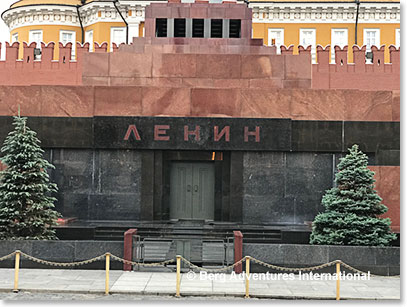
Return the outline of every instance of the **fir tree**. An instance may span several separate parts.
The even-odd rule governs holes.
[[[396,235],[390,231],[390,219],[377,217],[387,211],[387,207],[381,203],[382,199],[377,193],[374,188],[374,172],[367,168],[368,163],[368,159],[366,155],[358,149],[358,145],[353,145],[348,155],[341,159],[338,165],[338,172],[335,178],[335,187],[327,191],[322,199],[322,203],[325,208],[325,212],[317,215],[313,223],[310,244],[347,245],[380,246],[389,245],[392,240],[396,239]]]
[[[46,170],[55,167],[43,158],[43,151],[39,145],[40,142],[36,136],[36,133],[26,126],[26,122],[27,118],[15,116],[13,124],[15,129],[9,133],[1,149],[3,156],[0,161],[6,165],[6,169],[0,173],[0,239],[11,240],[45,240],[56,239],[55,232],[51,227],[56,225],[60,214],[54,210],[54,202],[56,199],[50,195],[57,191],[57,186],[49,182],[49,176]]]

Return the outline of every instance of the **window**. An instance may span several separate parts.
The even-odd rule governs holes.
[[[185,37],[186,35],[186,19],[176,18],[174,20],[174,37]]]
[[[72,43],[71,56],[71,60],[74,60],[75,58],[76,44],[76,33],[73,31],[67,31],[64,30],[60,31],[60,41],[64,46],[68,43]]]
[[[40,49],[41,49],[41,43],[43,40],[43,35],[42,30],[34,30],[29,32],[29,41],[30,43],[35,42],[37,44],[37,48]]]
[[[43,35],[42,30],[33,30],[29,32],[29,42],[30,44],[34,42],[35,44],[36,42],[36,47],[34,51],[34,59],[36,60],[40,60],[41,58],[41,43],[43,40]]]
[[[123,27],[112,27],[111,30],[111,51],[113,51],[113,43],[115,43],[118,47],[121,43],[125,43],[126,41],[126,29]]]
[[[268,45],[271,46],[275,45],[277,49],[277,54],[280,54],[281,52],[280,46],[284,45],[284,29],[279,29],[269,28],[268,31]]]
[[[156,37],[167,37],[167,19],[163,18],[157,18],[156,21]]]
[[[342,48],[347,45],[348,45],[348,29],[332,29],[331,32],[331,63],[335,63],[335,51],[333,47],[338,46]]]
[[[378,29],[364,29],[364,31],[363,44],[367,46],[366,47],[367,52],[371,51],[371,46],[381,47],[380,46],[380,30]]]
[[[314,29],[300,29],[300,46],[301,44],[304,48],[308,48],[306,47],[311,46],[311,54],[312,62],[315,63],[316,61],[316,30]]]
[[[400,47],[400,29],[398,29],[400,28],[396,29],[395,34],[395,45],[396,47]]]
[[[94,47],[93,34],[93,30],[89,30],[91,31],[86,31],[85,36],[85,43],[89,43],[90,45],[89,50],[92,51],[93,51]]]
[[[230,19],[229,22],[229,38],[240,38],[241,36],[241,20],[239,19]]]
[[[222,38],[223,30],[223,20],[221,19],[211,19],[211,38]]]
[[[18,42],[18,33],[14,33],[13,35],[12,33],[11,42],[12,44],[16,42]]]
[[[192,22],[192,37],[198,37],[203,38],[204,36],[204,19],[193,19]]]

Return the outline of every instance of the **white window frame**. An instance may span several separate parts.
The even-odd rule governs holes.
[[[19,37],[18,32],[13,34],[12,33],[11,40],[11,44],[12,44],[19,41],[18,38]]]
[[[346,28],[332,28],[331,31],[331,63],[335,64],[335,52],[334,48],[336,44],[342,48],[347,45],[348,45],[349,38],[348,33],[348,29]],[[346,42],[341,44],[338,44],[334,42],[334,32],[344,31],[345,32]]]
[[[31,44],[33,42],[37,43],[36,44],[36,48],[41,50],[41,42],[43,42],[43,31],[41,30],[30,30],[29,33],[29,44]],[[40,38],[39,40],[35,40],[34,37],[35,34],[40,34]],[[41,60],[41,55],[36,55],[34,59],[35,60]]]
[[[371,46],[368,46],[367,41],[367,32],[372,32],[370,31],[376,32],[376,36],[377,42],[378,43],[374,44],[377,48],[380,48],[381,44],[380,43],[380,29],[376,28],[365,28],[363,32],[363,45],[366,45],[367,48],[366,49],[367,52],[371,51]]]
[[[93,30],[89,30],[85,32],[85,43],[89,43],[90,47],[89,45],[89,51],[93,52],[94,48],[94,37],[93,39],[94,32]],[[92,38],[90,41],[89,37],[90,33]]]
[[[280,46],[283,45],[284,45],[284,29],[282,28],[268,28],[268,45],[271,46],[272,44],[272,39],[273,39],[271,35],[272,32],[280,32],[280,42],[279,44],[276,40],[276,45],[275,43],[277,54],[280,54],[281,52]]]
[[[124,41],[121,43],[126,42],[126,28],[124,27],[111,27],[110,35],[110,39],[111,43],[110,44],[110,49],[112,53],[113,51],[113,45],[114,41],[113,38],[114,40],[113,34],[115,30],[122,30],[124,33]],[[118,43],[115,44],[118,45]]]
[[[71,56],[71,60],[75,60],[76,48],[76,32],[74,31],[64,30],[60,30],[60,34],[59,41],[65,45],[65,44],[69,42],[64,43],[62,38],[64,34],[71,34],[72,36],[72,41],[70,41],[72,44]]]
[[[29,33],[29,43],[36,42],[37,44],[36,48],[41,49],[41,42],[43,42],[43,31],[41,30],[30,30]],[[38,40],[34,40],[34,37],[33,39],[34,34],[38,34],[39,32],[40,36],[40,39]]]
[[[301,45],[305,48],[306,48],[310,45],[311,45],[311,55],[312,63],[316,63],[316,29],[314,28],[301,28],[299,31],[299,45]],[[307,32],[311,32],[309,31],[313,32],[313,41],[311,44],[306,45],[306,46],[302,44],[302,41],[304,37],[304,33]]]
[[[396,47],[400,47],[401,41],[401,35],[400,28],[397,28],[395,31],[395,45]]]

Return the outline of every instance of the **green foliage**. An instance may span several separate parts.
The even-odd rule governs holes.
[[[348,155],[341,159],[338,165],[338,173],[336,174],[335,181],[336,186],[326,192],[322,199],[322,203],[325,208],[325,212],[317,215],[313,223],[312,231],[310,240],[310,244],[349,245],[380,246],[389,245],[392,240],[396,239],[396,235],[390,231],[390,219],[377,217],[387,211],[387,207],[381,203],[382,199],[377,193],[374,188],[374,172],[367,168],[368,163],[368,159],[366,155],[358,149],[358,145],[353,145]]]
[[[39,145],[40,142],[36,136],[36,133],[26,126],[26,122],[27,118],[18,117],[14,117],[14,130],[9,133],[1,149],[3,156],[0,161],[8,167],[4,171],[0,173],[0,239],[13,240],[45,240],[56,239],[55,232],[51,227],[56,225],[60,214],[54,210],[53,202],[57,200],[50,194],[57,192],[57,186],[49,182],[49,176],[46,170],[55,167],[43,158],[43,151]]]

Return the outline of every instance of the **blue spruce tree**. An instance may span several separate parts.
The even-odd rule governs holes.
[[[336,186],[326,192],[322,199],[322,203],[325,208],[325,212],[318,214],[313,222],[312,231],[310,239],[310,244],[345,245],[380,246],[389,245],[397,236],[390,231],[390,219],[377,217],[387,211],[387,207],[381,203],[382,199],[377,193],[374,188],[374,172],[367,168],[368,163],[368,159],[366,155],[358,149],[358,145],[353,145],[348,155],[341,159],[338,165],[338,172],[335,178]]]
[[[56,239],[55,232],[51,227],[56,225],[60,214],[54,210],[54,202],[56,199],[50,195],[57,191],[57,186],[49,182],[49,176],[46,170],[55,167],[43,158],[43,151],[39,145],[40,142],[36,136],[36,133],[26,126],[26,122],[27,118],[15,116],[13,125],[15,126],[14,130],[9,133],[1,149],[3,156],[0,160],[7,167],[4,171],[0,173],[0,239],[5,240],[45,240]]]

